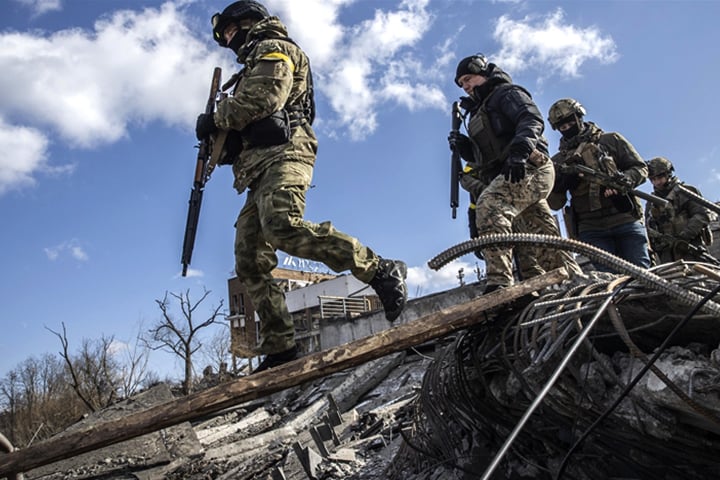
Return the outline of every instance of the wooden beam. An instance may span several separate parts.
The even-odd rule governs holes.
[[[152,432],[219,411],[239,403],[262,397],[403,350],[468,327],[486,319],[484,312],[546,287],[557,284],[569,276],[564,269],[558,269],[518,284],[427,315],[410,322],[382,331],[374,335],[306,356],[271,369],[226,383],[117,419],[97,424],[86,430],[58,435],[24,449],[0,455],[0,477],[21,472]]]

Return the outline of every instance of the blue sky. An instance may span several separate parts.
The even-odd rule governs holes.
[[[5,152],[0,161],[0,262],[4,272],[0,285],[0,376],[29,356],[59,351],[59,341],[48,331],[67,326],[71,349],[79,347],[81,339],[112,335],[123,343],[161,316],[155,302],[168,291],[200,297],[204,288],[213,291],[206,302],[208,310],[226,296],[226,281],[233,273],[233,223],[244,199],[234,192],[228,167],[217,169],[207,187],[189,278],[180,278],[182,238],[195,160],[194,121],[205,105],[213,66],[222,66],[225,79],[238,68],[231,53],[212,42],[208,18],[226,4],[203,0],[0,0],[0,144]],[[427,259],[468,238],[464,200],[454,221],[449,208],[449,153],[446,139],[450,125],[449,106],[462,93],[453,82],[455,67],[460,58],[481,51],[531,91],[544,116],[555,99],[574,96],[588,109],[587,118],[607,131],[620,131],[646,159],[661,155],[674,161],[679,178],[698,187],[712,201],[720,200],[720,97],[715,93],[719,75],[720,1],[554,1],[349,0],[268,0],[265,5],[288,25],[291,37],[309,53],[315,75],[319,153],[305,218],[317,222],[331,220],[336,227],[359,238],[382,256],[404,259],[411,268],[409,278],[411,297],[457,286],[457,270],[464,267],[471,281],[476,259],[468,256],[436,273],[426,267]],[[552,154],[557,150],[559,135],[547,128]],[[150,363],[158,369],[175,367],[159,356]]]

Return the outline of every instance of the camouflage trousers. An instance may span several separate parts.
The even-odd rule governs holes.
[[[271,272],[278,264],[276,250],[281,250],[290,255],[323,263],[336,272],[349,271],[360,280],[367,283],[372,279],[378,264],[378,256],[370,249],[353,237],[339,231],[329,222],[317,224],[303,219],[306,202],[305,195],[312,176],[312,166],[297,162],[284,161],[273,164],[252,184],[236,222],[235,255],[237,277],[246,287],[251,301],[260,319],[261,342],[258,353],[263,354],[277,353],[295,346],[295,331],[293,321],[287,307],[283,290],[274,282]]]
[[[539,246],[524,245],[513,249],[513,253],[515,258],[521,280],[525,280],[560,267],[565,267],[571,275],[582,274],[582,270],[571,254],[561,249]],[[541,200],[529,207],[514,219],[513,232],[517,233],[540,234],[554,236],[561,236],[558,225],[546,200]]]
[[[496,176],[479,196],[476,203],[476,221],[479,235],[519,233],[533,233],[561,236],[546,200],[554,181],[554,169],[550,161],[538,167],[528,163],[526,177],[518,183],[511,183],[501,175]],[[545,249],[534,247],[518,247],[516,254],[523,279],[545,272],[546,268],[554,268],[562,265],[567,267],[573,272],[581,272],[580,268],[570,254],[557,250],[544,258]],[[514,283],[512,260],[513,252],[511,248],[492,247],[483,249],[486,265],[487,285],[499,285],[508,286]],[[541,265],[539,258],[543,258]]]

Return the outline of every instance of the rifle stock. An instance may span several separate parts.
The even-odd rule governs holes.
[[[636,189],[629,188],[619,182],[612,176],[603,172],[595,170],[585,165],[575,163],[573,164],[565,164],[560,167],[563,173],[573,173],[581,176],[592,182],[598,183],[606,187],[617,191],[624,194],[629,193],[635,196],[655,204],[662,206],[666,206],[669,202],[665,199]]]
[[[190,264],[196,236],[203,194],[208,175],[208,163],[212,154],[212,139],[208,136],[200,141],[199,145],[192,190],[190,195],[186,225],[184,237],[181,261],[182,265],[182,276],[186,277],[189,264]],[[216,99],[220,89],[221,75],[221,67],[215,67],[213,74],[210,93],[205,110],[205,114],[212,114],[214,110]]]
[[[452,218],[456,219],[456,212],[459,205],[459,180],[462,169],[461,164],[461,158],[458,149],[453,149],[451,159],[451,174],[450,197],[450,204],[452,211]],[[460,111],[459,102],[455,101],[452,105],[451,131],[458,132],[462,123],[462,116]]]

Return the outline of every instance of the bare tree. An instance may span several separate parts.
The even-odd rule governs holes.
[[[183,294],[170,293],[166,292],[162,300],[156,300],[163,317],[150,329],[148,343],[151,348],[170,352],[178,356],[184,362],[184,371],[183,390],[186,395],[192,392],[193,370],[193,355],[203,346],[197,335],[200,330],[218,322],[223,303],[221,299],[218,306],[211,310],[210,316],[201,322],[196,324],[193,316],[198,308],[211,292],[206,289],[198,301],[193,303],[190,298],[190,293],[189,289]],[[176,321],[170,313],[170,301],[168,296],[175,298],[180,306],[183,318]]]
[[[213,367],[214,371],[219,372],[227,371],[230,358],[230,335],[229,326],[223,322],[222,328],[216,329],[212,336],[203,346],[201,351],[204,364]]]
[[[83,413],[87,413],[87,408],[81,403],[73,390],[68,386],[69,382],[62,360],[56,356],[46,353],[40,358],[30,357],[9,372],[0,382],[0,431],[7,434],[14,446],[26,446],[36,438],[46,438],[70,425]]]
[[[149,351],[148,345],[143,339],[141,333],[138,333],[135,338],[132,344],[128,343],[123,343],[121,348],[116,350],[116,354],[123,357],[120,361],[120,394],[125,398],[129,397],[137,393],[140,388],[150,382],[155,381],[155,376],[148,371]]]
[[[62,347],[60,355],[64,360],[70,376],[72,388],[87,407],[93,412],[110,405],[118,399],[119,369],[117,361],[113,358],[111,348],[114,338],[102,336],[98,341],[83,339],[81,349],[75,357],[70,355],[66,329],[63,321],[61,334],[45,327],[60,339]]]

